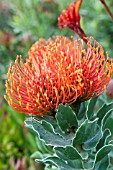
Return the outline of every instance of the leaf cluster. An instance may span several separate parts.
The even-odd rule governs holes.
[[[83,169],[94,170],[105,170],[109,169],[113,166],[112,164],[113,152],[112,129],[108,127],[108,124],[113,121],[112,116],[113,118],[113,103],[103,103],[100,108],[99,105],[100,103],[98,98],[94,98],[87,102],[81,103],[79,108],[76,112],[69,106],[67,104],[63,105],[59,105],[58,109],[57,109],[55,118],[51,116],[43,117],[36,117],[28,118],[25,122],[26,126],[30,128],[35,131],[38,137],[45,145],[45,147],[49,147],[51,150],[51,154],[49,151],[47,155],[40,154],[42,155],[40,156],[35,155],[36,162],[40,162],[50,166],[51,167],[55,166],[60,170],[68,170],[66,169],[75,170]],[[73,107],[76,107],[76,103]]]

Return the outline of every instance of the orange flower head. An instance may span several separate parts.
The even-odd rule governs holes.
[[[70,4],[69,5],[67,9],[63,10],[59,18],[58,19],[58,24],[59,28],[68,27],[72,29],[73,31],[74,29],[76,26],[76,25],[80,26],[80,16],[79,11],[82,1],[83,0],[78,0],[74,2],[73,2]]]
[[[62,36],[58,36],[52,38],[47,41],[43,39],[41,39],[34,44],[29,51],[29,56],[24,64],[21,56],[17,56],[17,58],[14,65],[11,64],[8,73],[8,79],[6,82],[6,95],[5,97],[11,107],[17,111],[23,113],[37,115],[43,115],[52,114],[55,109],[56,109],[61,102],[63,104],[68,103],[69,105],[77,101],[83,101],[88,99],[92,97],[96,97],[102,93],[109,82],[111,77],[112,69],[112,62],[109,58],[104,56],[104,50],[96,41],[92,39],[94,43],[93,46],[91,40],[87,38],[87,48],[84,47],[83,40],[79,39],[79,40],[70,39]]]

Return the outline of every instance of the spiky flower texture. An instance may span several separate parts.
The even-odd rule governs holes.
[[[57,36],[47,40],[41,39],[32,46],[29,51],[29,56],[24,64],[21,56],[17,56],[17,58],[14,65],[11,64],[7,75],[8,79],[6,82],[6,95],[5,97],[9,105],[15,110],[22,113],[36,115],[49,115],[53,113],[60,103],[64,104],[66,103],[71,104],[78,101],[81,102],[100,95],[105,89],[108,84],[111,77],[113,65],[111,60],[106,56],[104,54],[104,50],[98,42],[92,38],[87,38],[87,47],[85,48],[82,39],[76,40],[72,37],[71,39],[61,36]]]

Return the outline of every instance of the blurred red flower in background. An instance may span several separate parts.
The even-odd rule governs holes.
[[[82,28],[81,29],[80,20],[80,16],[79,12],[82,2],[82,0],[78,0],[74,2],[73,2],[70,4],[69,5],[67,9],[63,10],[59,18],[58,19],[58,27],[61,28],[68,27],[77,33],[80,37],[81,38],[86,42],[87,42],[87,39],[84,38],[87,37]]]
[[[80,16],[79,11],[81,6],[82,0],[78,0],[75,2],[71,2],[73,3],[69,4],[68,8],[62,11],[61,15],[58,19],[58,24],[59,28],[67,27],[67,26],[71,28],[71,29],[75,29],[73,28],[77,26],[76,25],[80,26]]]
[[[65,104],[66,103],[71,104],[78,101],[83,101],[97,96],[101,94],[105,89],[108,84],[111,77],[113,67],[112,61],[108,57],[104,55],[104,51],[97,41],[92,38],[90,39],[87,38],[87,48],[84,47],[83,40],[79,39],[79,40],[70,39],[62,36],[58,36],[52,38],[47,41],[43,39],[41,39],[34,44],[29,51],[29,56],[24,64],[21,56],[18,56],[16,60],[14,65],[11,64],[8,73],[8,79],[6,82],[6,95],[5,97],[9,105],[15,110],[22,113],[37,115],[42,115],[51,114],[58,106],[61,103]],[[20,58],[20,63],[18,61]]]
[[[8,48],[10,48],[11,44],[14,43],[15,39],[16,38],[12,35],[14,34],[10,34],[12,33],[6,31],[2,31],[1,33],[0,31],[0,43],[1,43]]]

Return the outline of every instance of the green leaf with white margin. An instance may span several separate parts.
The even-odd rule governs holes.
[[[96,156],[96,160],[95,163],[96,163],[101,160],[105,157],[107,156],[105,155],[108,155],[113,149],[113,145],[111,144],[109,144],[104,146],[97,152]]]
[[[55,133],[60,135],[63,136],[68,136],[66,135],[70,136],[68,134],[64,134],[58,125],[56,119],[54,117],[50,116],[41,116],[37,118],[39,121],[45,121],[49,123],[53,126]]]
[[[39,159],[43,158],[43,154],[41,152],[37,151],[33,153],[30,157],[34,159]]]
[[[43,159],[36,159],[35,161],[39,163],[40,162],[46,164],[53,165],[57,167],[58,167],[59,170],[69,170],[67,169],[71,170],[69,169],[74,170],[75,170],[75,168],[70,167],[66,162],[56,156],[50,156],[52,157],[47,157]],[[77,168],[77,170],[79,170],[80,169],[81,170],[81,167],[79,168]]]
[[[111,133],[109,129],[105,129],[103,133],[103,135],[98,144],[96,148],[96,150],[98,150],[103,147],[103,146],[107,144],[107,140],[111,135]]]
[[[74,132],[73,131],[70,133],[64,133],[60,128],[57,123],[56,119],[54,117],[50,116],[42,116],[34,118],[39,121],[45,121],[49,123],[53,126],[55,133],[58,134],[67,140],[72,140],[72,139],[74,136]]]
[[[106,145],[101,148],[97,153],[95,157],[95,170],[106,170],[109,165],[109,159],[108,155],[112,150],[113,152],[113,145],[111,144],[107,145]]]
[[[91,138],[85,142],[84,141],[83,148],[85,150],[89,150],[95,147],[96,147],[96,146],[101,138],[102,136],[102,132],[101,128],[97,128],[97,131],[92,138]]]
[[[44,170],[58,170],[58,168],[54,166],[48,165],[50,164],[46,164],[44,168]]]
[[[113,140],[111,140],[110,139],[109,144],[112,144],[113,146]]]
[[[87,114],[86,112],[88,120],[92,120],[91,119],[94,113],[94,110],[98,97],[90,99],[89,103],[87,107]]]
[[[35,151],[30,157],[34,159],[43,159],[49,156],[51,155],[46,153],[42,153],[39,151]]]
[[[69,169],[71,170],[75,170],[79,169],[78,170],[83,168],[82,163],[82,158],[78,151],[74,148],[71,146],[68,146],[64,147],[55,147],[54,149],[56,153],[56,155],[59,157],[48,157],[42,160],[37,160],[38,162],[40,161],[44,163],[47,162],[45,163],[50,163],[51,165],[55,165],[61,170],[65,170]]]
[[[46,153],[53,154],[54,152],[52,147],[50,146],[45,145],[45,143],[42,139],[41,141],[38,135],[36,136],[36,140],[37,146],[39,151],[41,151],[41,153]]]
[[[108,111],[107,113],[102,120],[102,130],[105,130],[106,128],[106,124],[110,118],[113,112],[113,110]],[[111,132],[111,127],[110,130]],[[108,126],[108,128],[109,128],[109,127]]]
[[[80,120],[87,118],[86,117],[86,112],[87,108],[85,104],[85,102],[82,102],[80,105],[80,107],[77,114],[77,119]]]
[[[37,133],[38,133],[39,136],[41,140],[45,141],[45,144],[55,146],[60,146],[69,145],[71,144],[71,140],[67,140],[63,138],[63,137],[58,134],[55,133],[53,126],[49,123],[45,121],[39,121],[34,118],[29,119],[29,118],[25,120],[26,127],[27,126],[31,128]]]
[[[97,170],[107,170],[109,166],[109,157],[107,156],[106,155],[103,159],[97,162],[94,169]]]
[[[105,104],[99,109],[97,113],[97,117],[100,118],[98,120],[98,124],[101,125],[103,119],[109,112],[110,114],[113,109],[113,103],[109,103],[111,104]],[[109,113],[108,117],[110,115]]]
[[[88,169],[93,170],[107,170],[107,168],[109,165],[109,152],[110,154],[113,149],[113,145],[109,144],[110,145],[106,145],[104,146],[99,150],[98,151],[96,154],[94,159],[92,159],[89,155],[88,162],[85,163],[85,161],[83,164],[84,168],[90,170]],[[85,164],[87,163],[87,165]],[[88,167],[89,165],[89,169]]]
[[[113,134],[113,110],[112,112],[108,117],[106,116],[103,121],[103,127],[104,129],[108,129],[112,132],[110,133]]]
[[[113,165],[113,150],[109,153],[109,158],[110,156],[112,167]],[[109,141],[110,142],[108,143],[113,145],[113,140]]]
[[[84,161],[83,162],[83,170],[92,170],[92,168],[94,164],[94,159],[88,158],[88,160]]]
[[[90,149],[95,147],[98,143],[100,139],[102,136],[101,128],[100,130],[97,123],[97,120],[99,119],[95,119],[94,121],[85,120],[77,130],[75,136],[73,140],[73,146],[76,147],[78,145],[83,144],[84,149],[86,150],[90,150]]]
[[[74,159],[82,160],[82,158],[80,154],[74,147],[70,146],[65,146],[67,147],[55,147],[54,149],[58,157],[62,158],[61,159],[69,161],[70,160],[76,160]]]
[[[73,147],[71,146],[67,146],[65,147],[55,147],[54,149],[56,153],[56,154],[60,159],[65,160],[70,167],[77,169],[78,168],[82,168],[82,158],[78,151]]]
[[[61,104],[60,104],[57,111],[56,112],[56,117],[58,124],[60,128],[63,132],[67,132],[71,127],[73,127],[77,128],[78,125],[77,118],[74,112],[71,107],[66,104],[65,105]]]

